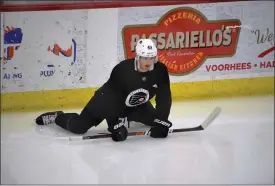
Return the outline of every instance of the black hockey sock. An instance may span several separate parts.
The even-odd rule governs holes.
[[[62,115],[60,115],[58,116],[55,121],[57,123],[55,124],[63,128],[64,129],[69,130],[68,127],[69,122],[73,119],[71,118],[78,117],[78,114],[76,113],[66,113]]]
[[[64,129],[76,134],[82,134],[86,133],[91,126],[90,123],[89,123],[83,119],[84,118],[80,116],[76,113],[64,113],[66,114],[59,115],[56,119],[56,125],[57,125]]]

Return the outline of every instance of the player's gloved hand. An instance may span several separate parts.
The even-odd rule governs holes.
[[[123,125],[127,122],[127,118],[119,118],[115,125],[108,128],[108,131],[112,133],[112,140],[118,142],[118,141],[122,141],[126,140],[128,136],[128,132],[125,126]]]
[[[154,138],[166,138],[168,136],[169,130],[169,129],[172,125],[172,123],[170,121],[166,120],[154,119],[153,123],[154,127],[151,128],[150,132],[150,136]]]

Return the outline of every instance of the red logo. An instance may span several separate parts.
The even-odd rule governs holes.
[[[138,40],[142,38],[150,38],[154,40],[159,50],[158,57],[160,62],[164,63],[168,68],[170,74],[181,75],[186,75],[196,70],[205,62],[207,58],[228,57],[235,55],[239,35],[241,22],[235,19],[227,20],[220,20],[210,21],[200,12],[192,8],[183,7],[185,8],[179,8],[173,9],[162,16],[156,24],[144,25],[128,25],[123,28],[122,32],[122,36],[124,44],[124,48],[125,58],[131,58],[135,57],[135,47]]]
[[[139,101],[140,102],[144,101],[144,98],[140,98]]]

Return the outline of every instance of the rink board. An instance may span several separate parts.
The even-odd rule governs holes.
[[[274,2],[269,1],[249,1],[205,3],[197,1],[192,1],[193,4],[164,2],[156,5],[152,2],[148,4],[128,2],[120,3],[94,3],[66,5],[20,6],[11,8],[6,12],[1,14],[1,22],[5,23],[1,31],[1,52],[1,105],[3,111],[21,111],[78,108],[85,106],[97,88],[101,86],[109,78],[112,68],[122,60],[134,56],[133,48],[138,38],[147,37],[158,40],[159,58],[168,68],[174,101],[181,100],[213,99],[219,97],[248,96],[253,95],[274,94],[274,15]],[[182,37],[190,37],[191,38],[182,41]],[[35,29],[32,25],[38,25]],[[220,36],[221,40],[214,36]]]
[[[252,96],[265,95],[274,95],[274,77],[264,77],[262,78],[232,79],[211,81],[199,82],[183,83],[185,84],[177,83],[171,84],[172,93],[173,97],[173,101],[208,99],[212,99],[224,97]],[[94,93],[95,89],[73,89],[71,90],[61,90],[37,92],[14,93],[10,93],[2,95],[2,108],[4,112],[25,111],[54,110],[55,109],[68,109],[81,108],[86,105],[90,98]],[[154,97],[151,101],[154,103]]]

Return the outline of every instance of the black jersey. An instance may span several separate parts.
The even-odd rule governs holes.
[[[147,102],[156,95],[156,103],[157,117],[161,119],[168,119],[170,112],[172,102],[170,86],[170,82],[167,68],[164,64],[160,62],[154,63],[153,69],[147,72],[141,72],[137,71],[137,65],[134,58],[132,59],[128,59],[121,62],[114,67],[111,73],[110,77],[103,87],[106,86],[111,87],[114,93],[112,96],[116,97],[117,99],[121,100],[126,108],[130,110],[143,104]]]

